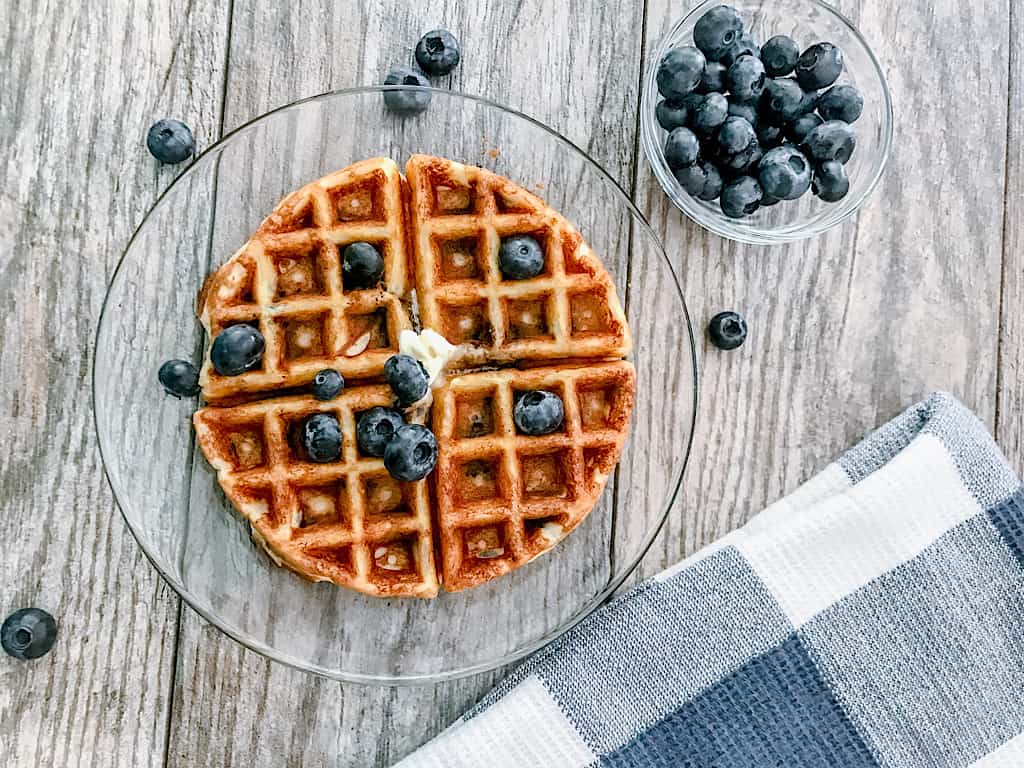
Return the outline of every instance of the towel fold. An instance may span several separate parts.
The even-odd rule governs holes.
[[[617,599],[529,660],[445,732],[398,764],[401,768],[668,767],[758,768],[800,766],[851,768],[864,766],[1018,768],[1024,767],[1024,489],[982,424],[953,397],[939,393],[918,404],[856,446],[791,495],[769,507],[744,526]]]

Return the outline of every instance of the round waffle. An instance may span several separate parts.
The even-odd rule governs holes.
[[[431,597],[442,584],[449,592],[485,583],[547,552],[591,512],[621,454],[636,390],[634,367],[621,358],[630,351],[630,333],[610,276],[571,224],[534,195],[490,171],[417,154],[406,165],[406,180],[390,159],[365,160],[312,183],[286,197],[243,248],[208,279],[198,310],[211,339],[231,323],[257,324],[267,341],[261,367],[232,378],[217,375],[207,355],[200,378],[207,404],[193,417],[199,443],[231,503],[250,521],[254,537],[276,561],[313,580],[327,580],[371,595]],[[412,419],[432,424],[440,449],[436,471],[425,481],[401,484],[390,477],[380,460],[359,453],[354,429],[361,411],[394,403],[390,389],[380,384],[384,362],[397,351],[399,332],[415,326],[437,330],[458,348],[447,375],[434,391],[432,409],[419,408]],[[517,395],[537,388],[556,392],[564,403],[565,421],[555,433],[537,437],[517,433],[512,414]],[[529,280],[504,280],[497,262],[502,238],[525,233],[537,239],[545,253],[545,271]],[[341,269],[341,248],[360,239],[375,244],[384,256],[385,270],[380,286],[348,290]],[[314,413],[333,413],[341,426],[344,447],[338,462],[311,463],[301,444],[301,425]],[[275,391],[302,389],[324,367],[370,384],[348,388],[335,400],[320,403],[307,393],[274,397]],[[420,317],[409,311],[413,282]]]

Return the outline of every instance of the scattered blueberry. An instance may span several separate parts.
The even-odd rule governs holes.
[[[688,111],[684,103],[666,99],[659,102],[656,108],[656,116],[659,123],[664,130],[671,131],[676,128],[686,126],[688,117]]]
[[[788,76],[794,71],[800,55],[799,49],[795,41],[785,35],[778,35],[768,40],[761,48],[762,61],[767,75],[774,78]]]
[[[795,71],[798,82],[806,90],[817,90],[831,86],[838,78],[843,71],[844,57],[841,49],[828,42],[819,42],[804,51],[799,58]]]
[[[443,29],[439,29],[426,33],[419,41],[415,49],[415,59],[424,72],[432,76],[443,76],[448,74],[459,64],[461,56],[459,44],[455,37],[448,31]]]
[[[368,288],[377,284],[384,275],[384,261],[377,248],[368,242],[354,242],[345,247],[342,257],[343,282],[346,289]]]
[[[758,126],[758,114],[756,104],[749,102],[735,100],[732,96],[729,99],[729,107],[728,112],[730,116],[734,116],[741,117],[749,122],[756,129]]]
[[[384,99],[386,107],[397,114],[406,115],[412,115],[425,111],[429,106],[431,99],[430,91],[408,90],[390,90],[384,92]],[[385,85],[429,86],[429,82],[424,74],[414,69],[406,67],[400,67],[391,71],[384,80]]]
[[[810,132],[819,126],[824,122],[817,114],[809,113],[798,118],[788,127],[787,132],[790,139],[797,144],[801,144]]]
[[[670,168],[677,169],[692,165],[697,161],[700,149],[699,139],[689,128],[677,128],[670,133],[666,141],[664,153],[666,161]]]
[[[690,166],[679,169],[673,173],[681,186],[690,194],[702,200],[709,201],[716,199],[721,193],[723,182],[721,174],[716,166],[709,162],[699,162]]]
[[[863,111],[864,101],[860,92],[852,85],[844,84],[832,87],[819,98],[817,105],[818,112],[824,120],[840,120],[847,123],[853,123],[860,117]]]
[[[811,157],[820,163],[835,160],[844,164],[850,159],[856,147],[856,136],[850,125],[841,121],[834,120],[826,122],[812,130],[805,139],[802,146]]]
[[[695,91],[699,94],[706,94],[714,92],[724,92],[727,88],[725,80],[727,69],[724,65],[716,61],[707,61],[705,68],[704,73]]]
[[[173,359],[162,364],[158,372],[158,379],[167,394],[177,397],[192,397],[200,392],[199,380],[199,373],[195,366],[185,360]]]
[[[0,627],[0,643],[6,653],[19,660],[29,660],[41,657],[50,651],[54,644],[57,634],[57,625],[53,616],[44,610],[37,608],[26,608],[17,610],[8,616]]]
[[[502,240],[499,251],[499,265],[502,275],[506,278],[512,280],[522,280],[535,277],[543,272],[545,262],[543,249],[536,239],[527,235],[516,235]]]
[[[706,62],[704,55],[696,48],[690,45],[671,49],[661,58],[656,76],[658,88],[662,95],[668,98],[680,99],[694,91],[703,76]]]
[[[760,97],[763,91],[766,80],[765,70],[761,61],[753,56],[749,55],[741,55],[729,68],[727,74],[727,83],[732,96],[739,101],[752,101]]]
[[[735,42],[741,38],[743,31],[743,22],[739,13],[735,8],[725,5],[719,5],[706,12],[696,23],[693,33],[694,43],[710,61],[719,61],[726,52]]]
[[[731,116],[726,119],[717,133],[718,143],[723,153],[727,155],[733,155],[744,151],[757,142],[756,132],[751,124],[741,117]]]
[[[432,472],[436,465],[438,452],[437,442],[432,432],[425,427],[417,424],[408,424],[398,428],[384,450],[384,464],[389,473],[394,479],[404,482],[414,482],[422,479]]]
[[[338,371],[331,369],[324,369],[316,374],[313,380],[313,384],[312,393],[315,399],[322,401],[328,401],[333,399],[338,396],[345,386],[344,379]]]
[[[240,324],[227,327],[214,339],[211,349],[211,361],[217,373],[223,376],[237,376],[259,365],[262,360],[265,344],[264,337],[255,327],[245,324]]]
[[[814,173],[812,185],[813,193],[825,202],[837,202],[844,198],[849,191],[849,181],[844,167],[839,161],[826,161],[820,165]]]
[[[766,122],[781,126],[792,122],[808,110],[808,104],[806,100],[806,94],[797,81],[789,78],[767,80],[760,100],[761,118]]]
[[[772,149],[765,154],[759,165],[758,179],[764,194],[776,199],[791,200],[799,199],[810,187],[812,174],[811,166],[807,159],[797,148],[790,145],[786,145]]]
[[[304,429],[304,446],[311,461],[318,463],[325,463],[336,461],[340,458],[342,449],[342,438],[340,426],[337,419],[334,415],[326,413],[319,413],[312,416],[306,421]]]
[[[422,399],[426,394],[429,387],[428,377],[420,363],[414,357],[404,354],[396,354],[387,359],[384,366],[384,378],[393,391],[400,406],[406,407]]]
[[[725,121],[729,115],[727,98],[720,93],[712,93],[705,96],[699,106],[693,111],[690,122],[695,130],[706,135],[714,133]]]
[[[723,213],[730,218],[742,218],[755,212],[759,208],[763,196],[763,192],[757,180],[750,176],[741,176],[724,187],[721,194],[721,205]]]
[[[174,119],[161,119],[150,127],[147,134],[146,143],[149,152],[159,161],[164,164],[177,164],[191,157],[195,151],[195,144],[193,135],[189,127],[182,122]]]
[[[759,60],[761,56],[760,48],[756,44],[750,37],[744,36],[730,47],[722,57],[721,61],[725,66],[730,67],[742,56],[749,55]]]
[[[534,390],[521,395],[515,403],[513,411],[514,422],[519,432],[527,435],[534,436],[546,435],[555,431],[561,427],[564,419],[564,408],[561,398],[553,392],[542,390]]]
[[[746,339],[748,331],[746,322],[741,315],[732,311],[726,311],[715,315],[709,323],[708,330],[710,339],[715,346],[723,350],[733,350],[742,345]]]
[[[357,422],[356,437],[359,450],[364,454],[371,457],[380,458],[384,456],[385,447],[397,431],[404,423],[401,413],[393,409],[377,406],[366,411],[360,415]]]
[[[776,147],[782,144],[784,137],[783,128],[774,125],[766,123],[758,126],[757,131],[757,137],[759,142],[763,148],[768,149]]]

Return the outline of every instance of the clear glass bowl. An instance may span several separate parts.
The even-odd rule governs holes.
[[[434,89],[429,111],[405,120],[384,110],[381,86],[329,93],[276,110],[236,130],[197,159],[162,195],[132,238],[111,282],[99,324],[93,381],[97,433],[107,475],[128,526],[155,567],[191,607],[238,642],[277,661],[333,678],[374,683],[431,682],[491,669],[535,651],[582,619],[623,582],[653,541],[675,499],[690,446],[696,407],[695,351],[691,327],[680,286],[658,238],[616,182],[576,146],[537,121],[482,99]],[[550,554],[489,585],[428,600],[369,598],[329,584],[312,584],[277,566],[250,541],[248,527],[225,500],[207,463],[195,446],[190,420],[197,401],[165,397],[155,377],[161,362],[177,356],[199,361],[205,337],[195,314],[195,300],[206,275],[233,254],[283,195],[311,180],[363,158],[385,155],[402,164],[414,152],[434,154],[487,167],[535,190],[575,223],[612,273],[634,333],[638,391],[630,435],[618,471],[591,516]]]
[[[722,4],[722,0],[706,0],[680,19],[664,37],[644,76],[641,105],[641,138],[646,155],[659,182],[674,204],[696,222],[720,236],[751,244],[779,244],[818,235],[841,223],[856,212],[875,188],[888,160],[893,134],[893,111],[885,75],[870,48],[853,24],[832,7],[818,0],[727,0],[742,15],[746,32],[752,34],[759,44],[777,34],[787,34],[795,40],[802,50],[819,41],[832,42],[844,51],[846,69],[838,82],[854,84],[864,96],[864,113],[854,124],[858,147],[846,167],[851,183],[849,194],[839,203],[824,203],[809,192],[797,201],[783,201],[743,219],[731,219],[723,214],[717,201],[703,201],[688,194],[676,180],[664,157],[663,148],[667,133],[656,120],[655,107],[661,99],[656,82],[657,65],[666,51],[676,46],[693,44],[693,29],[697,21],[712,7]]]

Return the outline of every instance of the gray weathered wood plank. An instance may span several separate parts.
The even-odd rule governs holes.
[[[897,115],[892,159],[879,187],[855,220],[821,238],[786,247],[756,248],[729,243],[704,233],[670,205],[643,162],[636,196],[676,260],[701,342],[701,394],[697,432],[682,503],[641,569],[648,574],[720,537],[802,482],[862,435],[934,388],[949,389],[991,425],[994,417],[1001,236],[997,212],[1002,209],[1006,118],[1006,0],[986,0],[966,14],[955,3],[850,1],[837,3],[860,27],[887,72]],[[750,320],[750,338],[740,350],[723,354],[704,340],[703,331],[712,314],[736,308]],[[649,0],[647,56],[681,9],[669,0]],[[934,76],[925,69],[905,64],[941,51],[944,67],[977,73],[968,84]],[[986,120],[963,120],[957,115],[985,113]]]
[[[328,89],[380,81],[392,65],[410,63],[412,47],[422,32],[439,25],[450,27],[464,44],[464,63],[450,78],[451,88],[485,95],[539,117],[588,150],[620,181],[628,183],[632,177],[640,38],[639,9],[621,1],[570,8],[567,27],[551,24],[554,2],[527,2],[515,10],[503,3],[451,4],[442,16],[419,15],[406,4],[388,2],[354,8],[307,1],[287,9],[237,2],[235,6],[225,120],[227,130],[282,103]],[[268,662],[240,648],[186,611],[182,620],[170,765],[187,765],[211,755],[256,765],[272,765],[286,758],[307,765],[388,765],[441,729],[494,683],[500,672],[434,687],[395,689],[349,686],[317,680]],[[321,32],[310,37],[308,18],[322,19]]]
[[[0,565],[0,612],[37,604],[57,616],[61,633],[50,655],[29,664],[0,655],[0,763],[19,766],[163,766],[179,601],[153,571],[123,525],[103,476],[93,431],[90,391],[93,336],[106,283],[130,234],[158,193],[180,169],[160,168],[144,149],[145,130],[154,119],[171,114],[197,127],[198,142],[206,144],[219,121],[227,20],[223,4],[204,0],[161,0],[82,7],[24,0],[0,4],[0,167],[6,182],[0,194],[0,441],[0,538],[5,543]]]
[[[1024,197],[1024,123],[1021,119],[1024,108],[1024,12],[1018,4],[1011,4],[1009,81],[1006,186],[1003,215],[1004,226],[1000,342],[997,440],[1017,471],[1024,471],[1024,419],[1021,412],[1024,405],[1024,277],[1024,223],[1020,211],[1020,202]]]

